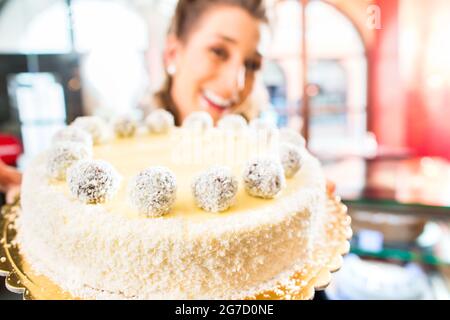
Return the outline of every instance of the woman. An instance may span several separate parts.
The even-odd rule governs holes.
[[[155,95],[156,105],[165,108],[175,116],[176,124],[180,125],[187,115],[195,111],[205,110],[210,113],[215,121],[227,113],[240,113],[248,119],[257,115],[257,111],[249,102],[249,97],[254,85],[256,72],[260,69],[262,57],[258,49],[260,37],[260,24],[266,22],[265,11],[262,0],[179,0],[167,39],[164,55],[167,77],[164,88]]]

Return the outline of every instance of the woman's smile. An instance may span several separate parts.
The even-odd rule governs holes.
[[[235,98],[227,99],[215,93],[211,90],[203,90],[200,94],[200,104],[202,108],[207,108],[209,107],[214,109],[220,112],[222,112],[233,107],[239,103],[238,98]]]

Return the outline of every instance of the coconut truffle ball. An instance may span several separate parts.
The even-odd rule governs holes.
[[[121,116],[116,118],[113,122],[113,129],[116,136],[122,138],[127,138],[132,137],[135,135],[138,125],[136,121],[130,117],[126,116]]]
[[[90,134],[92,138],[95,145],[104,143],[108,140],[109,136],[109,128],[107,124],[104,120],[99,117],[95,116],[82,116],[84,117],[79,117],[75,119],[71,126],[79,128],[84,130]]]
[[[51,147],[48,153],[47,164],[47,176],[52,179],[60,180],[64,180],[66,177],[66,172],[69,167],[77,161],[82,160],[88,159],[92,157],[92,149],[83,144],[75,142],[60,142]]]
[[[196,204],[201,208],[206,211],[215,213],[227,210],[230,207],[234,204],[238,188],[238,182],[233,176],[229,168],[220,166],[214,166],[196,176],[194,179],[191,187]]]
[[[261,118],[257,118],[250,121],[249,127],[254,130],[267,130],[265,131],[275,130],[276,128],[276,126],[272,123],[268,121]]]
[[[244,169],[243,175],[243,179],[246,191],[252,196],[268,199],[275,197],[280,191],[285,183],[283,168],[279,160],[269,157],[263,157],[254,159],[248,162]]]
[[[151,133],[160,134],[168,133],[174,126],[175,124],[174,116],[168,111],[162,109],[158,109],[150,113],[145,120],[146,125],[148,129]]]
[[[229,114],[231,115],[227,115],[220,119],[217,125],[220,129],[237,131],[245,129],[247,126],[247,122],[245,118],[243,116],[235,114]]]
[[[284,170],[285,178],[291,178],[301,169],[302,163],[302,149],[292,144],[288,143],[281,143],[279,150],[280,160]]]
[[[213,127],[213,120],[210,114],[204,111],[197,111],[199,112],[194,112],[187,116],[184,121],[183,123],[183,127],[187,128],[196,129],[202,130],[202,131]]]
[[[306,143],[304,138],[301,134],[290,128],[283,128],[279,130],[280,136],[280,140],[281,142],[285,142],[293,144],[298,147],[305,147]]]
[[[67,170],[67,181],[71,194],[79,200],[88,204],[93,204],[102,203],[110,199],[115,195],[119,188],[121,178],[118,173],[111,164],[101,160],[83,160],[75,163]]]
[[[63,128],[56,132],[52,138],[52,142],[55,144],[61,142],[72,142],[81,143],[85,145],[90,148],[92,148],[93,142],[92,138],[89,133],[82,129],[76,127],[72,127],[71,126]]]
[[[176,197],[176,179],[173,173],[169,169],[162,167],[152,167],[141,172],[132,179],[128,187],[128,194],[131,204],[141,213],[149,217],[159,217],[168,213],[171,209]]]

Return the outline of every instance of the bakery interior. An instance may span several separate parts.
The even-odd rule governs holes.
[[[262,36],[264,62],[254,89],[259,100],[260,116],[280,127],[288,126],[301,132],[307,140],[307,147],[322,163],[328,179],[336,184],[336,193],[347,207],[352,218],[353,235],[349,254],[345,256],[343,265],[326,289],[316,294],[316,299],[344,300],[361,299],[419,299],[446,300],[450,298],[450,127],[448,123],[450,116],[450,2],[445,0],[267,0],[269,23]],[[127,111],[139,115],[151,101],[151,94],[160,87],[164,68],[161,57],[167,28],[177,0],[0,0],[0,157],[3,163],[22,170],[33,157],[46,148],[55,132],[78,116],[90,114],[109,116]],[[1,284],[0,299],[21,299],[20,295],[11,293]]]

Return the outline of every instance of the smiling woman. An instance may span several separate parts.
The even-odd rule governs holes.
[[[257,49],[260,41],[260,24],[266,21],[265,11],[262,0],[180,0],[177,5],[167,39],[164,55],[167,77],[164,87],[155,96],[156,104],[160,107],[165,108],[175,116],[176,123],[180,124],[190,113],[201,110],[208,111],[216,122],[223,114],[238,113],[248,118],[255,116],[255,111],[248,101],[249,96],[253,88],[256,72],[260,69],[262,57]]]

